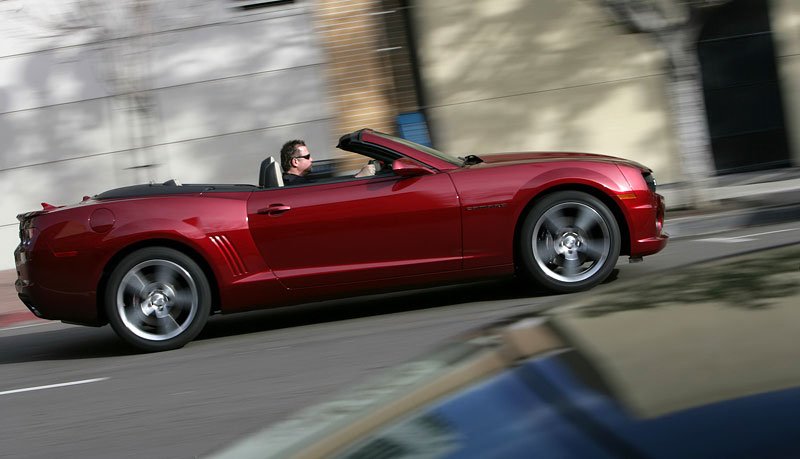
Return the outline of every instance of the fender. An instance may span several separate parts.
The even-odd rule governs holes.
[[[625,218],[626,225],[630,226],[631,218],[625,206],[622,202],[632,192],[632,188],[617,166],[604,167],[602,172],[586,167],[586,163],[560,169],[551,169],[534,177],[522,187],[514,198],[515,203],[520,204],[515,210],[515,217],[518,221],[527,210],[529,206],[536,197],[552,189],[560,187],[564,188],[585,186],[599,191],[615,202]]]

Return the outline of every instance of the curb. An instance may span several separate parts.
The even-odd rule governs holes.
[[[6,313],[0,314],[0,330],[6,329],[11,327],[37,323],[46,323],[47,321],[43,319],[39,319],[30,312],[26,310],[25,311]]]

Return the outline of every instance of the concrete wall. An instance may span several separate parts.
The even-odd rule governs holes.
[[[257,183],[258,164],[268,154],[277,156],[281,143],[291,138],[305,138],[320,159],[330,152],[331,124],[322,72],[324,57],[314,38],[310,0],[245,12],[230,8],[231,2],[218,1],[202,3],[202,16],[189,23],[167,17],[156,17],[152,36],[103,41],[86,31],[58,33],[45,27],[55,16],[41,17],[36,10],[0,7],[0,122],[0,269],[13,268],[12,252],[19,239],[15,214],[40,208],[39,203],[66,204],[117,186],[176,178],[185,183]],[[142,131],[141,117],[133,113],[130,95],[113,75],[138,76],[146,85],[152,106],[151,131]]]
[[[436,147],[456,154],[542,150],[583,151],[611,154],[639,161],[654,169],[660,183],[680,180],[678,158],[664,87],[663,55],[644,34],[630,34],[614,23],[597,2],[570,0],[479,0],[468,2],[453,0],[424,0],[415,3],[420,62]]]
[[[800,3],[795,0],[771,0],[771,17],[776,50],[778,71],[781,83],[786,120],[786,125],[791,151],[791,156],[794,166],[800,166]]]

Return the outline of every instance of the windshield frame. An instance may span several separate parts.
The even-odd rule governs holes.
[[[453,156],[430,147],[425,146],[412,141],[391,135],[376,131],[372,131],[371,134],[384,139],[401,144],[407,147],[415,149],[453,165],[458,166],[463,166],[463,161],[457,157]]]

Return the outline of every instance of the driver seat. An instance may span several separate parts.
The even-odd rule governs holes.
[[[284,185],[282,177],[282,172],[280,167],[280,163],[275,161],[273,157],[269,157],[261,162],[259,177],[259,186],[263,188],[272,188],[283,187]]]

